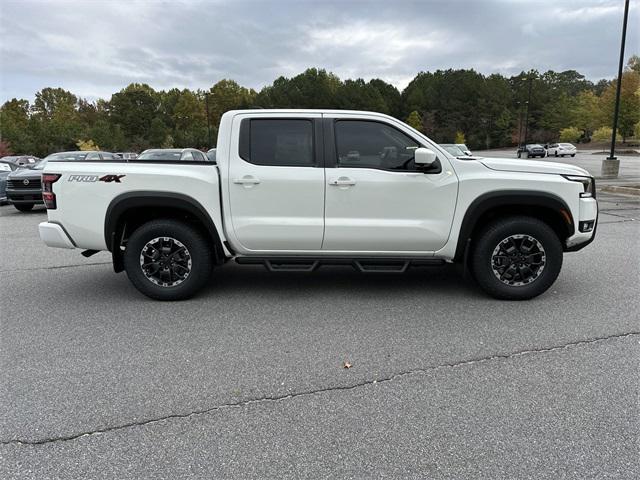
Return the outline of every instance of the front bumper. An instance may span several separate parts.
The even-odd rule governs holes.
[[[75,244],[61,225],[50,222],[41,222],[38,227],[40,238],[46,245],[51,247],[71,249],[76,248]]]
[[[576,223],[576,230],[574,234],[566,240],[565,251],[571,252],[579,250],[590,244],[594,239],[598,221],[598,206],[595,198],[589,197],[591,198],[581,198],[579,206],[579,217]],[[592,230],[584,232],[580,231],[580,226],[584,223],[588,223],[592,222]]]
[[[16,204],[22,203],[25,204],[43,204],[42,193],[41,189],[6,189],[7,196],[9,203]]]

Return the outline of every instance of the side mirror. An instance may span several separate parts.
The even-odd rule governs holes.
[[[415,155],[414,159],[416,166],[422,166],[427,167],[432,165],[436,161],[437,157],[436,153],[429,149],[424,147],[420,147],[415,150]]]

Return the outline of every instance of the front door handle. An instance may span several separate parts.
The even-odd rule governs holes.
[[[330,185],[335,186],[343,187],[344,186],[352,186],[356,185],[356,181],[348,177],[343,176],[329,182]]]
[[[260,180],[250,175],[246,175],[245,177],[239,178],[234,179],[233,182],[235,184],[248,185],[256,185],[260,183]]]

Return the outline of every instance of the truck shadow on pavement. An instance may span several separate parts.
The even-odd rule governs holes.
[[[233,264],[228,264],[215,270],[210,283],[197,298],[214,297],[222,293],[226,294],[241,293],[253,295],[296,295],[302,293],[310,296],[328,293],[359,296],[372,294],[389,296],[395,293],[404,294],[411,292],[421,294],[458,295],[484,296],[471,279],[464,279],[460,267],[451,265],[432,267],[413,267],[403,273],[361,273],[348,266],[324,266],[313,272],[269,272],[260,266],[241,266]]]

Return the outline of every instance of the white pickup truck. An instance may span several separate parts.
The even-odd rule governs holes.
[[[239,264],[261,264],[273,271],[311,271],[322,265],[351,265],[363,272],[402,272],[410,267],[459,262],[488,294],[502,299],[529,299],[547,290],[560,273],[564,251],[577,251],[594,240],[598,212],[594,179],[583,168],[541,161],[453,157],[421,133],[394,118],[373,112],[321,110],[243,110],[224,113],[219,127],[216,160],[150,160],[48,162],[43,173],[43,198],[48,209],[48,221],[38,225],[41,238],[48,246],[85,249],[85,257],[102,250],[111,251],[115,272],[125,270],[132,283],[145,295],[162,301],[189,298],[205,285],[213,269],[232,259]]]

